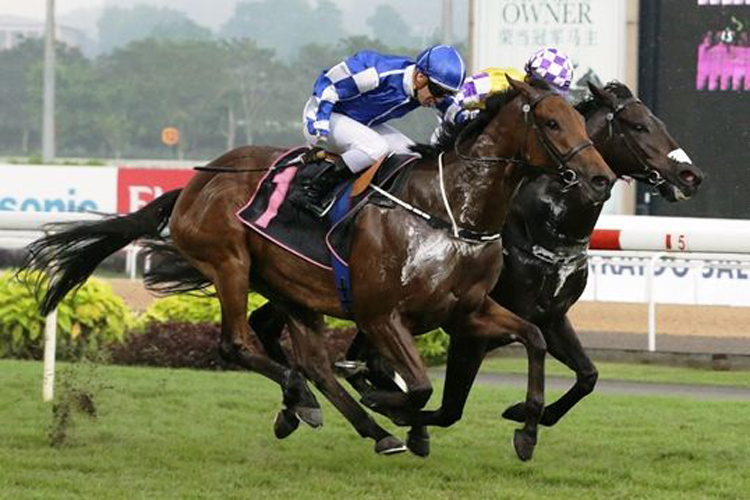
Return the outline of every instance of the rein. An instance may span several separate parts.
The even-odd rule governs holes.
[[[657,170],[649,166],[642,151],[637,145],[637,141],[633,141],[632,135],[625,130],[617,120],[618,115],[629,106],[634,104],[643,103],[635,97],[630,97],[615,106],[605,104],[610,110],[606,116],[608,131],[608,137],[602,142],[605,143],[614,138],[616,133],[618,138],[622,140],[628,150],[642,168],[642,172],[638,173],[632,177],[637,178],[647,183],[653,187],[658,187],[666,181]],[[616,131],[615,128],[620,129]]]
[[[196,166],[192,168],[197,171],[208,172],[236,173],[249,172],[264,172],[269,170],[268,166],[267,168],[248,169],[238,169],[227,167]]]
[[[521,154],[523,160],[515,157],[491,156],[470,156],[463,153],[459,150],[459,146],[465,134],[476,125],[471,124],[463,129],[458,135],[454,143],[454,151],[458,158],[465,162],[472,162],[495,163],[504,162],[519,165],[525,168],[530,168],[543,171],[551,172],[558,175],[564,185],[564,190],[568,190],[579,183],[578,174],[567,166],[568,162],[586,148],[595,146],[589,138],[583,141],[564,154],[559,151],[537,123],[534,113],[535,108],[546,98],[556,94],[546,93],[523,105],[522,109],[526,126],[526,138],[533,129],[537,141],[541,144],[545,151],[557,164],[557,168],[553,168],[532,164],[527,151]],[[528,141],[524,140],[524,147]]]

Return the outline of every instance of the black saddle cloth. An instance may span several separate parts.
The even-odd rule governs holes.
[[[302,164],[298,160],[308,148],[302,147],[291,150],[276,161],[259,185],[252,198],[237,214],[242,222],[266,238],[295,255],[324,269],[332,269],[332,250],[343,263],[348,262],[351,237],[351,227],[357,212],[368,203],[375,202],[380,204],[389,203],[380,195],[369,190],[354,198],[349,197],[354,179],[347,182],[337,188],[337,199],[334,207],[326,217],[320,218],[290,202],[287,196],[306,178],[314,175],[324,166],[320,163]],[[405,178],[403,174],[407,171],[404,167],[416,159],[415,155],[391,155],[380,167],[372,182],[388,191],[396,191]]]

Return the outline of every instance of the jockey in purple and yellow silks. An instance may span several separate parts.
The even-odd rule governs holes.
[[[484,102],[490,95],[507,90],[509,86],[506,75],[518,80],[532,81],[537,80],[543,80],[549,85],[551,89],[563,95],[567,95],[573,76],[573,65],[570,58],[555,47],[542,47],[535,52],[525,65],[524,72],[510,67],[491,67],[467,77],[460,91],[454,96],[450,96],[442,103],[445,107],[443,121],[433,134],[432,142],[436,141],[446,124],[460,124],[476,116],[484,106]]]

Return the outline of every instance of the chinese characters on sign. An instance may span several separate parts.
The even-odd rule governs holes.
[[[615,79],[625,81],[625,2],[621,0],[475,0],[475,27],[472,39],[475,56],[473,62],[474,70],[492,66],[512,66],[521,69],[527,58],[541,46],[555,46],[571,56],[576,67],[572,89],[575,99],[583,96],[586,81],[591,80],[599,84]]]

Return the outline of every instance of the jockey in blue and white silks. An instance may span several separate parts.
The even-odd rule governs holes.
[[[308,199],[319,206],[320,198],[348,175],[362,171],[391,152],[408,152],[413,142],[403,134],[384,122],[400,117],[421,106],[435,107],[441,114],[446,110],[445,97],[460,90],[465,76],[465,66],[461,57],[455,49],[448,45],[436,45],[425,50],[414,60],[407,57],[383,54],[373,51],[361,51],[320,74],[314,85],[313,94],[305,106],[303,133],[308,144],[322,146],[341,155],[341,161],[308,184]]]

